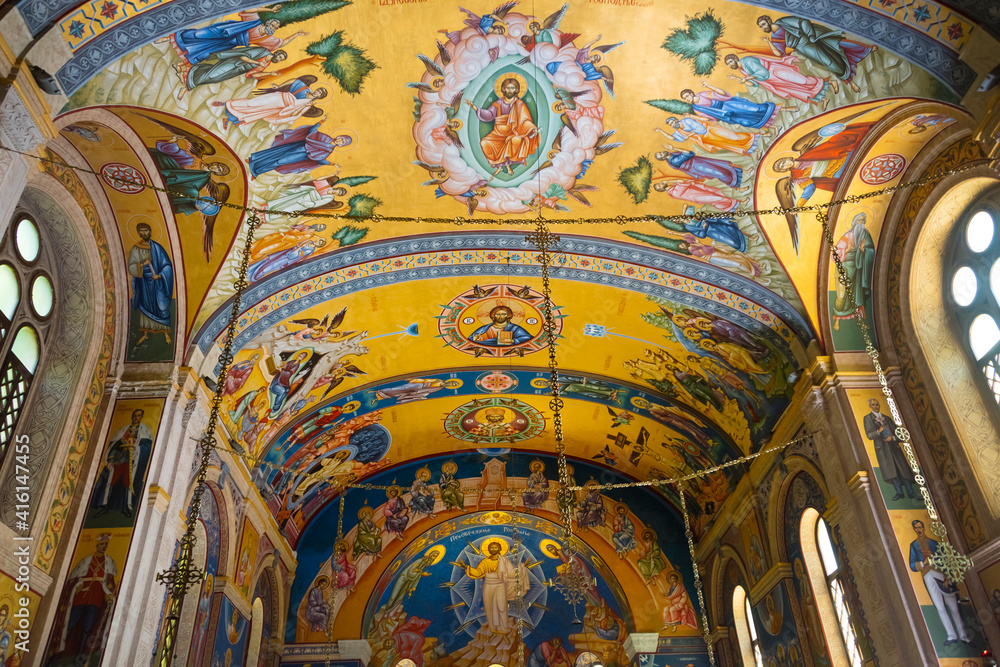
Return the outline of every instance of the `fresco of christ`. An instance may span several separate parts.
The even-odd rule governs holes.
[[[494,124],[493,129],[481,139],[480,145],[484,155],[494,170],[494,175],[504,169],[512,176],[514,165],[524,165],[526,160],[537,151],[539,143],[539,131],[528,107],[520,97],[521,85],[518,79],[512,76],[505,76],[498,91],[503,94],[486,109],[477,108],[471,101],[466,101],[474,110],[480,121]]]

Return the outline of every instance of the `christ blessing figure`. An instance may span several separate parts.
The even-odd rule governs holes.
[[[490,541],[487,547],[487,554],[475,568],[465,562],[461,564],[467,576],[472,579],[484,579],[482,598],[486,617],[486,626],[491,632],[501,634],[508,632],[510,628],[507,606],[508,602],[527,593],[530,584],[526,567],[522,564],[515,567],[508,557],[502,555],[503,545],[498,541]]]
[[[467,99],[467,104],[472,107],[481,122],[494,122],[494,128],[479,142],[483,153],[490,165],[496,168],[495,174],[505,168],[508,174],[513,174],[513,165],[524,165],[527,158],[537,151],[539,143],[539,133],[527,106],[520,97],[520,83],[516,78],[508,77],[501,84],[502,97],[494,102],[486,109],[480,109]]]

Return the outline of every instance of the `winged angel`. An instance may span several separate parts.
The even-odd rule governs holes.
[[[368,334],[367,330],[359,331],[341,331],[340,327],[346,317],[346,307],[331,317],[327,313],[322,319],[306,318],[289,321],[303,328],[293,331],[289,330],[288,325],[280,324],[260,335],[247,346],[261,349],[267,366],[274,368],[280,365],[279,360],[303,350],[308,351],[318,358],[306,377],[291,396],[285,401],[285,405],[295,405],[298,400],[306,398],[313,389],[326,385],[321,400],[345,380],[365,373],[354,364],[354,358],[368,353],[369,349],[360,344]]]
[[[230,167],[221,161],[208,159],[217,153],[212,145],[186,130],[144,114],[138,114],[169,133],[168,138],[158,139],[149,151],[158,170],[164,181],[175,215],[189,215],[197,213],[203,217],[203,244],[206,260],[210,260],[213,246],[214,227],[218,215],[230,196],[230,188],[223,179],[230,175]]]

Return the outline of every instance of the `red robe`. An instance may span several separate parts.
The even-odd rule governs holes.
[[[393,632],[396,649],[396,660],[408,658],[414,661],[416,667],[423,667],[423,655],[424,631],[432,624],[430,620],[421,619],[415,616],[411,616]]]

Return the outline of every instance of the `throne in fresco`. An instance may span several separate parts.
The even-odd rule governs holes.
[[[480,511],[500,509],[501,505],[506,499],[509,504],[509,499],[504,497],[503,490],[507,485],[506,463],[496,458],[487,461],[482,472],[482,478],[478,488],[477,502],[476,509]]]

